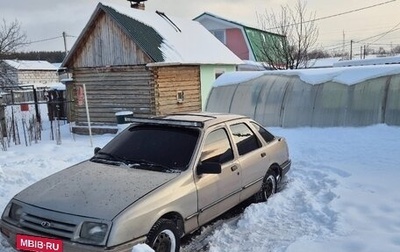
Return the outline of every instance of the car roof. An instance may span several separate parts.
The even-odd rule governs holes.
[[[247,118],[246,116],[234,114],[222,113],[203,112],[200,112],[196,113],[185,113],[173,114],[165,116],[164,118],[168,119],[177,120],[188,121],[201,122],[208,125],[212,125],[217,124],[223,122],[234,120],[236,119]]]
[[[133,118],[129,121],[141,123],[158,124],[167,124],[184,126],[193,127],[197,127],[206,128],[219,123],[240,119],[249,118],[242,115],[223,113],[201,112],[192,112],[190,113],[179,113],[149,118]]]

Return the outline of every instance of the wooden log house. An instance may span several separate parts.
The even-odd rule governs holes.
[[[221,43],[201,25],[194,21],[170,17],[160,12],[151,12],[116,6],[107,6],[99,3],[87,24],[68,55],[62,65],[73,76],[66,81],[68,96],[75,101],[69,114],[69,120],[75,122],[74,132],[79,133],[87,132],[81,128],[88,123],[85,107],[82,83],[85,84],[87,99],[92,126],[101,125],[94,133],[105,133],[104,125],[116,125],[115,113],[122,111],[132,111],[134,116],[145,117],[181,112],[200,112],[216,75],[222,72],[235,71],[238,64],[243,62]]]

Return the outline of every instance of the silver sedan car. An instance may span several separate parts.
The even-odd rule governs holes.
[[[190,113],[151,118],[131,118],[133,123],[102,148],[96,148],[92,158],[56,173],[32,185],[16,195],[5,208],[0,224],[1,233],[14,249],[26,251],[63,252],[72,251],[131,251],[133,246],[139,243],[146,243],[156,251],[180,251],[180,238],[191,233],[241,202],[251,197],[261,201],[267,200],[276,190],[278,185],[291,166],[287,144],[284,138],[273,135],[258,123],[244,116],[228,114],[200,113]]]

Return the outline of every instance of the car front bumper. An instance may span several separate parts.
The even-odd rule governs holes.
[[[74,242],[63,240],[63,252],[77,252],[75,251],[84,252],[99,252],[103,251],[112,252],[127,252],[132,251],[133,246],[140,243],[144,243],[146,239],[145,236],[130,241],[126,243],[113,247],[102,247],[86,245]],[[16,249],[16,238],[17,234],[29,235],[34,236],[42,236],[32,232],[28,232],[25,230],[10,224],[0,219],[0,228],[1,234],[7,241],[12,247]]]

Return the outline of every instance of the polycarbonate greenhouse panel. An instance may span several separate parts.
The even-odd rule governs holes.
[[[217,86],[211,90],[206,109],[212,112],[226,112],[245,115],[251,117],[266,126],[293,127],[306,127],[363,126],[384,123],[392,125],[400,125],[400,79],[400,75],[390,75],[373,78],[352,85],[329,81],[323,83],[311,84],[302,81],[299,76],[280,75],[267,73],[249,80],[234,84]]]

